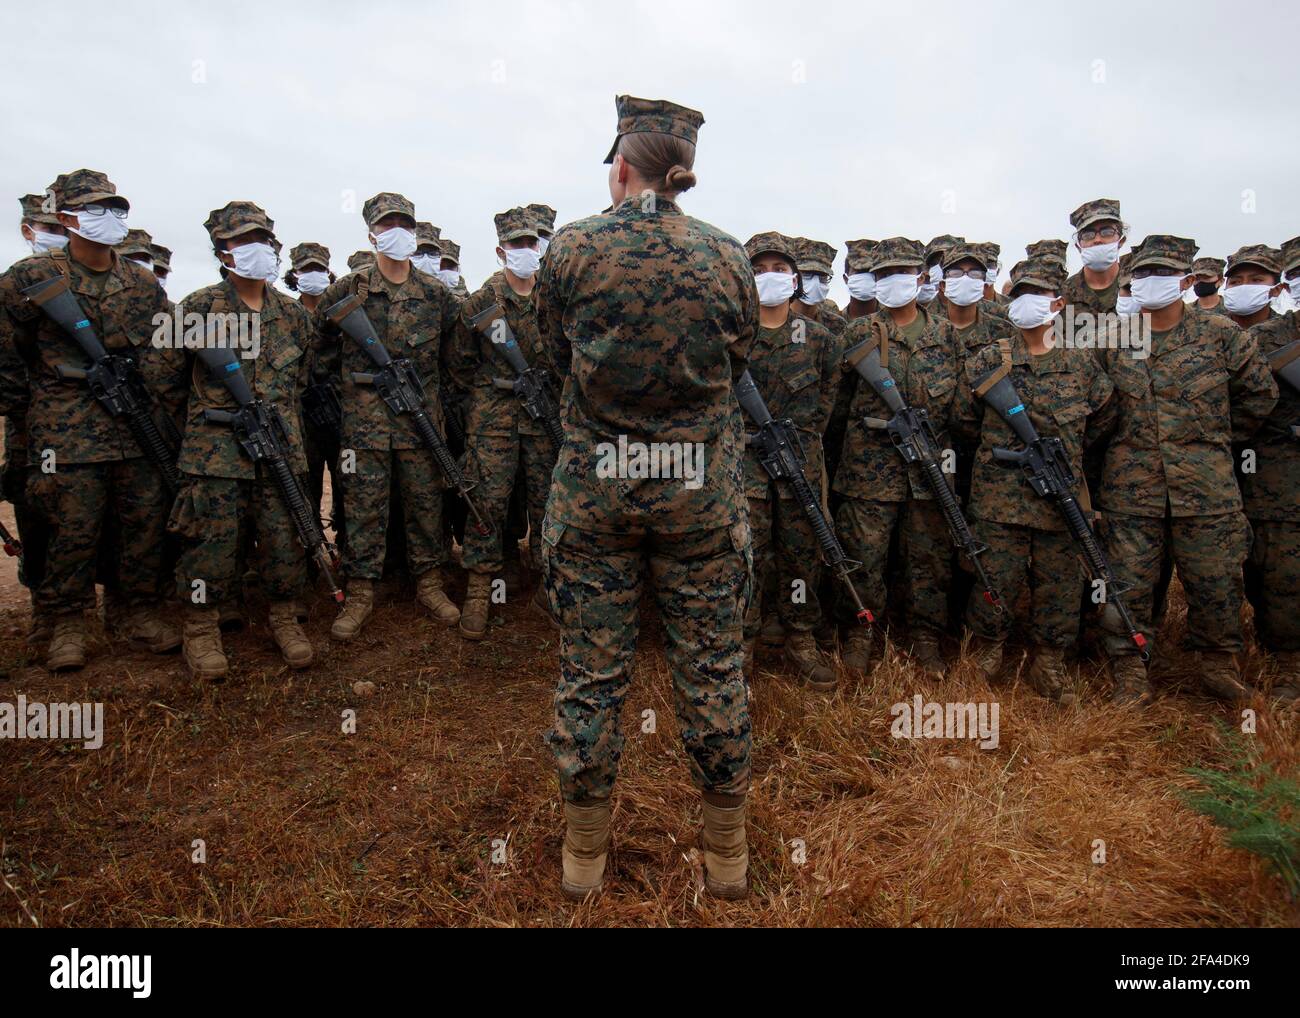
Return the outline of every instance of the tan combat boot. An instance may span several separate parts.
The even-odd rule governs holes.
[[[459,620],[459,632],[467,639],[475,641],[480,640],[484,637],[489,624],[492,578],[490,574],[474,572],[470,572],[468,576],[467,589]]]
[[[218,608],[189,605],[186,610],[183,626],[183,655],[192,676],[196,678],[217,681],[224,677],[228,670],[228,662],[223,650],[219,625],[219,612]]]
[[[350,640],[358,634],[373,611],[374,597],[373,582],[368,579],[353,579],[348,582],[344,606],[331,626],[331,636],[340,640]]]
[[[763,619],[758,638],[764,646],[773,647],[780,647],[786,642],[786,632],[777,613],[770,613]]]
[[[911,653],[914,662],[925,671],[928,675],[937,679],[944,676],[946,666],[939,645],[937,637],[931,633],[923,631],[914,637]]]
[[[874,666],[873,638],[870,630],[859,626],[851,631],[844,643],[841,659],[846,669],[860,677],[865,677],[870,674]]]
[[[450,600],[443,589],[440,571],[436,567],[421,575],[417,581],[416,596],[418,601],[430,611],[438,622],[448,626],[456,624],[460,618],[460,611]]]
[[[837,677],[818,647],[812,632],[791,632],[787,639],[784,650],[785,659],[796,671],[799,681],[818,691],[830,691],[836,687]]]
[[[1251,696],[1250,690],[1241,682],[1235,655],[1228,652],[1214,652],[1202,651],[1200,657],[1202,686],[1204,691],[1211,696],[1231,704],[1240,704],[1248,701]]]
[[[970,647],[970,658],[986,681],[992,682],[1000,673],[1004,660],[1004,641],[976,636],[972,639]]]
[[[1077,699],[1076,695],[1069,687],[1069,679],[1065,666],[1065,654],[1064,649],[1040,645],[1026,674],[1026,678],[1034,689],[1043,697],[1064,707],[1073,706]]]
[[[55,615],[54,617],[47,656],[47,668],[51,671],[59,671],[79,669],[85,665],[85,654],[86,636],[84,615],[80,612]]]
[[[1300,652],[1280,652],[1275,655],[1276,677],[1270,693],[1274,699],[1284,702],[1294,702],[1300,698]]]
[[[1137,655],[1125,655],[1111,659],[1111,665],[1114,688],[1112,694],[1112,701],[1118,704],[1129,704],[1141,707],[1149,705],[1153,699],[1153,691],[1147,676],[1146,666]]]
[[[710,804],[706,799],[703,803],[703,840],[706,882],[706,888],[712,894],[725,899],[740,899],[747,894],[747,868],[748,858],[745,827],[746,807],[744,803],[734,807],[722,807]]]
[[[182,640],[181,633],[177,627],[160,617],[157,611],[150,607],[136,607],[124,613],[119,626],[119,631],[127,640],[132,647],[156,654],[170,653],[180,647]]]
[[[298,618],[298,601],[272,603],[269,609],[269,625],[274,639],[281,652],[284,661],[292,668],[303,668],[311,664],[314,659],[313,647],[302,628]]]
[[[562,891],[571,900],[580,901],[602,887],[609,840],[611,807],[606,799],[585,806],[565,801],[566,834],[562,852]]]

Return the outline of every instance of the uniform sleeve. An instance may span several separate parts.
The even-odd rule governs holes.
[[[1101,449],[1107,444],[1118,423],[1118,401],[1115,397],[1115,387],[1111,377],[1094,357],[1087,360],[1092,372],[1088,395],[1089,412],[1085,422],[1083,442],[1084,450]]]
[[[173,342],[156,349],[156,355],[161,359],[160,369],[155,375],[154,395],[165,413],[183,430],[188,401],[190,374],[188,353],[183,342]],[[154,285],[153,290],[153,305],[151,309],[151,319],[156,329],[159,314],[173,319],[175,309],[161,286]],[[183,335],[183,323],[177,323],[177,331]]]
[[[552,242],[542,262],[538,280],[532,295],[538,323],[540,343],[548,358],[550,367],[562,382],[569,377],[571,364],[571,346],[563,331],[563,321],[565,309],[562,285],[563,253],[563,231]],[[561,248],[557,250],[557,240]]]
[[[454,340],[449,348],[446,363],[448,377],[458,389],[467,391],[473,387],[481,355],[481,345],[478,332],[469,322],[485,305],[481,289],[460,304],[456,324]]]
[[[749,356],[757,336],[758,326],[758,296],[751,266],[747,257],[743,257],[743,249],[737,248],[738,254],[733,254],[740,300],[737,321],[737,332],[728,349],[733,383],[737,381],[748,368]]]
[[[19,297],[15,273],[11,270],[0,277],[0,415],[17,418],[25,417],[29,396],[27,367],[21,351],[31,346],[32,319],[22,320],[17,313]]]
[[[339,280],[329,286],[324,292],[313,315],[311,325],[315,357],[314,377],[318,380],[331,379],[338,380],[342,369],[341,342],[341,332],[327,317],[326,310],[348,295],[346,280]]]
[[[840,365],[842,361],[844,348],[844,334],[842,330],[832,330],[828,328],[824,348],[821,369],[819,409],[819,420],[826,422],[826,433],[831,433],[830,428],[840,389]]]
[[[1225,363],[1230,373],[1229,385],[1232,425],[1232,440],[1237,443],[1245,442],[1256,432],[1275,407],[1279,393],[1266,358],[1259,348],[1256,336],[1251,330],[1225,329],[1223,333],[1225,338],[1224,353]]]
[[[990,357],[989,350],[996,351],[996,347],[987,346],[963,361],[959,375],[950,414],[950,426],[954,440],[959,445],[970,447],[978,445],[982,426],[984,402],[973,393],[973,380],[1000,364],[1000,357],[996,359]]]

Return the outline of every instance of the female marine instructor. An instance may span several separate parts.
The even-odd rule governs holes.
[[[739,412],[731,393],[757,332],[757,294],[749,260],[741,244],[721,230],[683,214],[675,199],[697,182],[692,169],[701,114],[670,102],[619,96],[617,136],[608,156],[611,210],[568,225],[554,235],[534,292],[542,341],[564,383],[564,444],[554,471],[543,528],[542,570],[553,613],[562,627],[561,670],[549,740],[556,756],[567,827],[563,851],[563,891],[577,900],[601,888],[610,829],[610,800],[623,744],[620,719],[637,641],[640,602],[648,580],[662,618],[678,721],[693,780],[703,793],[703,846],[708,890],[722,897],[741,897],[746,891],[745,797],[750,777],[751,730],[742,665],[742,623],[751,588],[750,536],[742,481]]]

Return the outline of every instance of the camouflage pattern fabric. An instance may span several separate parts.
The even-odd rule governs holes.
[[[344,567],[348,578],[380,579],[383,573],[391,498],[400,495],[409,571],[416,578],[445,562],[447,557],[442,495],[446,482],[427,451],[420,449],[356,449],[355,474],[347,475],[347,540]]]
[[[1251,520],[1253,539],[1245,573],[1245,590],[1255,610],[1255,628],[1260,645],[1271,653],[1300,652],[1300,614],[1296,610],[1296,594],[1300,589],[1300,523],[1293,518],[1288,520],[1263,519]]]
[[[1232,444],[1249,440],[1274,408],[1279,392],[1253,334],[1234,328],[1217,317],[1184,314],[1173,330],[1152,334],[1150,356],[1142,359],[1124,351],[1112,359],[1110,374],[1117,390],[1117,425],[1105,455],[1097,503],[1108,512],[1160,519],[1170,510],[1175,517],[1196,517],[1239,512],[1243,503],[1234,477]]]
[[[547,519],[543,527],[542,578],[553,613],[562,626],[560,680],[556,691],[554,724],[546,737],[557,760],[562,796],[572,802],[609,798],[615,781],[624,741],[620,721],[639,632],[640,604],[648,575],[664,628],[665,650],[673,681],[678,725],[694,783],[702,790],[727,795],[745,795],[750,781],[751,728],[747,688],[742,675],[741,626],[751,592],[750,536],[744,519],[727,527],[666,534],[635,528],[619,534],[583,530]]]
[[[182,551],[175,571],[176,595],[181,602],[216,606],[239,599],[245,564],[240,550],[249,545],[250,532],[256,535],[255,556],[246,564],[256,569],[262,590],[271,602],[288,601],[302,595],[306,576],[306,556],[291,519],[273,479],[262,465],[257,466],[255,478],[235,479],[220,475],[188,475],[171,514],[168,530],[182,540]],[[195,602],[196,590],[202,590],[203,601]]]
[[[757,636],[764,615],[775,612],[788,631],[811,632],[820,624],[822,617],[819,584],[822,571],[821,550],[807,517],[797,502],[791,498],[763,498],[748,499],[755,581],[754,591],[744,622],[744,635],[747,640]],[[802,596],[796,600],[794,582],[801,581]],[[817,491],[818,479],[810,474],[810,482]]]
[[[1185,642],[1191,650],[1238,652],[1244,648],[1241,614],[1243,602],[1242,570],[1250,538],[1247,521],[1240,511],[1231,511],[1212,515],[1151,517],[1108,512],[1104,515],[1102,533],[1109,560],[1121,586],[1129,588],[1123,597],[1137,628],[1152,642],[1154,597],[1166,553],[1172,558],[1185,592],[1188,605]],[[1137,653],[1127,634],[1110,633],[1104,643],[1112,657]]]
[[[540,535],[556,454],[550,438],[516,431],[509,434],[472,434],[467,435],[468,447],[464,469],[469,480],[476,485],[473,495],[481,513],[492,523],[493,532],[484,537],[472,527],[466,528],[463,540],[462,564],[467,570],[486,573],[499,572],[504,566],[505,550],[503,546],[511,497],[517,484],[522,480],[528,525],[529,547],[533,563],[540,562]]]
[[[966,621],[975,634],[990,640],[1005,640],[1017,621],[1034,644],[1066,649],[1077,640],[1080,627],[1079,609],[1082,580],[1074,542],[1066,531],[993,522],[976,518],[970,520],[977,537],[989,548],[980,558],[991,580],[1005,600],[1005,611],[998,614],[979,589],[971,589],[967,604]],[[1040,500],[1045,517],[1057,511],[1044,500]]]

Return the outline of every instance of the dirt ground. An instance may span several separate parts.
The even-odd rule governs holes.
[[[930,683],[892,654],[868,683],[845,682],[832,698],[809,695],[783,674],[778,651],[760,658],[754,693],[755,781],[751,801],[751,897],[742,903],[719,903],[700,892],[699,808],[677,739],[659,625],[647,615],[624,725],[628,739],[615,801],[614,840],[606,892],[580,907],[565,903],[557,890],[562,824],[550,754],[543,741],[557,670],[557,635],[528,605],[531,588],[513,590],[488,639],[474,645],[435,625],[402,591],[391,589],[364,634],[347,647],[330,643],[331,604],[317,594],[309,626],[318,666],[297,674],[281,665],[261,619],[226,641],[234,671],[222,686],[203,686],[187,678],[178,657],[157,658],[101,639],[83,672],[51,676],[24,644],[29,612],[11,558],[0,561],[0,700],[102,701],[106,733],[101,750],[50,741],[0,740],[0,924],[49,926],[374,925],[1296,925],[1300,918],[1263,862],[1225,846],[1222,832],[1181,803],[1187,767],[1224,761],[1228,728],[1240,719],[1178,685],[1192,677],[1186,655],[1166,670],[1162,699],[1146,713],[1110,707],[1098,665],[1080,668],[1080,705],[1063,711],[1041,701],[1013,674],[992,693],[960,663],[943,683]],[[968,741],[894,739],[890,706],[919,693],[931,701],[999,701],[1001,745],[984,751]],[[1299,757],[1296,715],[1275,715],[1261,699],[1257,753],[1294,771]],[[1178,592],[1166,636],[1177,639],[1183,613]],[[377,683],[373,696],[353,692],[358,679]],[[355,711],[355,734],[343,731],[346,711]]]

